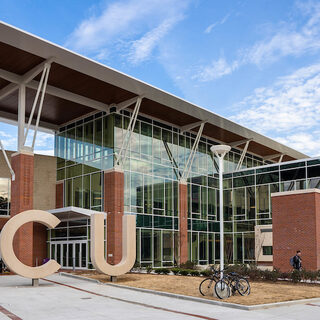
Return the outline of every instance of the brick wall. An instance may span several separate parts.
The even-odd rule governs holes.
[[[11,186],[11,217],[24,211],[33,209],[33,188],[34,166],[34,158],[32,154],[14,153],[16,154],[12,154],[11,163],[13,169],[15,173],[15,181],[12,181]],[[15,253],[20,261],[29,266],[34,266],[33,253],[33,223],[28,223],[19,228],[14,238],[14,247]]]
[[[288,271],[292,269],[289,263],[290,258],[295,254],[297,250],[301,250],[302,254],[302,264],[305,269],[312,270],[320,270],[320,195],[319,190],[315,191],[311,190],[300,190],[296,191],[279,193],[272,196],[273,242],[273,266],[283,271]]]
[[[104,210],[107,214],[107,262],[111,264],[117,264],[121,261],[122,257],[122,219],[124,212],[124,172],[116,169],[112,169],[104,172]]]
[[[187,221],[188,215],[188,195],[187,184],[181,183],[179,183],[179,264],[185,263],[188,259],[188,219]]]

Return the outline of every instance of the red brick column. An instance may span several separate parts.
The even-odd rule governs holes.
[[[64,200],[64,186],[63,182],[57,182],[56,185],[56,208],[63,208],[64,203],[63,198]]]
[[[272,196],[273,241],[273,266],[283,271],[288,271],[292,269],[289,263],[290,258],[295,254],[297,250],[301,250],[302,254],[302,267],[309,270],[318,270],[320,267],[320,190],[311,189],[309,190],[303,190],[277,193]]]
[[[121,170],[113,168],[113,169],[104,172],[104,210],[107,214],[107,262],[111,264],[117,264],[121,261],[122,257],[122,219],[124,212],[124,174]]]
[[[188,195],[187,184],[185,183],[180,182],[179,185],[179,256],[180,254],[179,261],[179,265],[185,263],[188,259],[188,219],[187,221],[188,215]]]
[[[33,191],[34,169],[34,156],[30,153],[14,153],[11,157],[11,164],[15,174],[15,181],[12,181],[11,186],[11,216],[13,216],[27,210],[33,209]],[[31,266],[35,266],[33,244],[33,223],[27,223],[20,228],[17,232],[14,239],[14,246],[15,252],[20,261],[27,265]]]

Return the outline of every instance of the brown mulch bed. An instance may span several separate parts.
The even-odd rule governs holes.
[[[320,285],[314,284],[304,284],[300,283],[296,284],[284,281],[279,281],[275,283],[271,282],[255,282],[250,282],[251,288],[251,295],[242,297],[238,294],[222,301],[245,305],[253,305],[287,301],[312,298],[320,298]],[[191,296],[213,300],[221,300],[212,296],[210,297],[203,297],[198,290],[200,282],[205,278],[201,277],[181,276],[167,275],[143,274],[133,273],[128,273],[117,278],[117,284],[140,288],[150,289],[158,291],[166,292]],[[78,275],[96,279],[102,282],[110,282],[110,277],[96,272],[84,271],[75,273]]]

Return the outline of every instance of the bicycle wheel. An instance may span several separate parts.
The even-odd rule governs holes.
[[[250,285],[247,279],[243,278],[240,278],[237,282],[237,291],[238,291],[240,295],[245,296],[250,294]]]
[[[213,286],[215,282],[214,281],[212,278],[206,278],[200,283],[199,288],[200,293],[204,296],[213,295],[214,286]]]
[[[214,290],[215,289],[216,296],[221,299],[224,299],[230,297],[230,288],[227,283],[223,280],[220,280],[216,282],[215,286]]]

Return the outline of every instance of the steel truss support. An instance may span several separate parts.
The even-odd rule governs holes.
[[[37,90],[39,86],[39,82],[31,78],[34,74],[38,75],[41,71],[36,74],[36,71],[38,71],[38,66],[32,69],[23,76],[19,75],[0,69],[0,78],[6,79],[8,81],[13,82],[0,90],[0,100],[13,92],[18,88],[21,83],[24,83],[28,88],[32,89]],[[47,84],[46,93],[72,102],[73,102],[93,108],[98,110],[107,112],[109,109],[109,105],[96,100],[91,99],[59,88]],[[51,59],[47,59],[47,64],[50,64]],[[45,64],[44,62],[41,66]],[[42,69],[43,71],[44,65]]]
[[[201,125],[206,123],[207,122],[209,121],[207,120],[200,120],[202,121],[198,121],[181,127],[180,126],[181,134],[194,128],[201,126]]]
[[[116,155],[116,163],[115,167],[119,167],[122,169],[125,162],[126,157],[128,148],[131,138],[132,133],[134,129],[137,118],[143,97],[139,96],[138,98],[137,96],[135,107],[132,114],[127,130],[126,134],[123,140],[121,148],[118,155]],[[132,104],[132,102],[128,105]]]
[[[13,181],[15,181],[15,174],[12,168],[10,161],[9,161],[3,145],[1,139],[0,142],[0,147],[2,151],[4,157],[7,165],[11,174],[12,180]]]
[[[241,170],[240,169],[241,167],[247,151],[249,144],[251,140],[247,140],[245,146],[243,150],[240,158],[236,168],[235,171]]]
[[[263,157],[263,160],[272,160],[279,157],[281,158],[281,161],[284,155],[283,153],[278,153],[276,154],[275,154]]]
[[[183,172],[180,179],[180,182],[185,183],[186,183],[188,177],[191,169],[192,165],[199,143],[203,130],[205,123],[206,122],[202,122],[201,124],[195,140],[195,141],[193,145],[189,156]]]
[[[283,159],[284,155],[283,153],[279,158],[278,163],[281,163]]]
[[[237,141],[235,141],[227,144],[230,145],[232,147],[236,147],[244,144],[248,142],[248,141],[252,141],[253,139],[251,138],[249,139],[245,139]]]
[[[46,63],[44,66],[41,78],[38,87],[35,98],[33,104],[29,119],[24,136],[23,146],[25,146],[29,131],[33,118],[36,107],[37,106],[40,94],[41,92],[41,94],[38,111],[36,122],[34,129],[33,141],[32,142],[31,149],[33,152],[34,148],[35,142],[39,125],[40,118],[42,110],[44,98],[46,90],[51,64]]]
[[[117,112],[119,112],[124,109],[125,109],[131,105],[138,102],[137,101],[140,97],[142,100],[143,96],[137,96],[135,97],[122,102],[115,105],[117,110]]]

